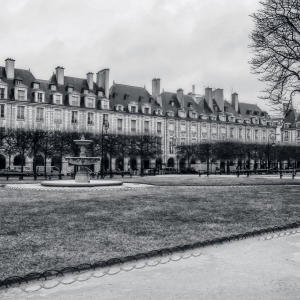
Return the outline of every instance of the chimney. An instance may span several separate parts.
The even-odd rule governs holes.
[[[207,104],[213,113],[213,110],[214,112],[213,105],[212,89],[212,88],[207,87],[206,89],[205,87],[205,99]]]
[[[156,90],[157,96],[160,95],[160,78],[157,78],[156,81]]]
[[[183,91],[182,89],[178,89],[177,92],[177,98],[179,102],[181,107],[184,107],[184,104]]]
[[[11,59],[12,58],[8,58],[5,60],[5,64],[6,78],[9,79],[14,79],[14,72],[15,60]]]
[[[87,81],[89,89],[89,90],[93,90],[93,74],[94,73],[90,72],[86,74],[87,76]]]
[[[98,72],[97,75],[96,83],[98,87],[104,89],[106,98],[109,99],[109,73],[110,69],[106,68]]]
[[[195,85],[192,85],[192,93],[195,94]]]
[[[60,85],[64,85],[64,68],[59,66],[56,69],[56,74],[57,84]]]
[[[223,89],[216,89],[214,92],[214,97],[215,101],[217,104],[219,108],[223,113],[224,111],[224,102]]]
[[[231,96],[231,103],[236,112],[238,112],[239,106],[238,94],[237,93],[233,93]]]
[[[157,94],[156,88],[157,90],[157,85],[156,80],[158,79],[155,78],[153,79],[152,80],[152,95],[155,99]]]

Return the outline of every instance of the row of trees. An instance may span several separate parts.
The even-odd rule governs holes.
[[[110,173],[112,169],[112,158],[121,157],[140,157],[143,166],[143,160],[161,156],[162,152],[161,147],[161,138],[156,136],[148,135],[138,135],[128,136],[116,134],[107,134],[103,136],[103,149],[102,148],[102,135],[98,133],[94,134],[89,132],[84,132],[80,133],[71,131],[45,131],[38,129],[2,129],[0,134],[2,151],[8,156],[10,165],[12,156],[17,155],[22,156],[21,171],[22,173],[26,156],[33,158],[33,165],[34,175],[36,179],[36,159],[39,155],[43,156],[46,171],[46,160],[55,156],[59,157],[60,165],[60,172],[62,169],[62,161],[63,157],[68,155],[75,156],[79,156],[80,149],[73,141],[80,139],[83,135],[85,139],[92,140],[91,145],[87,147],[87,155],[94,157],[101,157],[103,151],[105,157],[109,156]],[[140,172],[143,173],[143,168]]]
[[[292,145],[275,145],[275,146],[264,144],[235,142],[229,141],[219,141],[221,142],[196,144],[188,145],[182,145],[175,147],[177,159],[185,159],[188,163],[188,167],[191,168],[191,159],[196,159],[207,162],[207,169],[209,169],[209,162],[213,159],[217,159],[229,161],[238,159],[238,160],[243,162],[243,168],[246,168],[246,160],[253,160],[261,165],[263,164],[267,167],[271,166],[269,160],[279,162],[287,161],[290,162],[295,162],[300,161],[300,147]]]

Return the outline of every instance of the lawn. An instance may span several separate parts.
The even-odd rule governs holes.
[[[173,186],[159,186],[145,189],[125,190],[111,190],[103,192],[55,192],[47,193],[40,191],[10,190],[0,187],[0,279],[13,275],[23,275],[30,272],[75,265],[88,262],[92,263],[98,260],[144,252],[159,248],[194,242],[277,225],[298,220],[300,211],[299,186],[265,186],[231,187],[227,186],[215,187],[184,187],[184,182],[178,178],[148,177],[142,178],[126,179],[126,181],[134,180],[166,185],[168,180]],[[233,180],[228,178],[229,182],[238,182],[239,179]],[[189,180],[193,182],[200,179],[196,177]],[[289,182],[276,180],[276,183]],[[226,180],[222,179],[225,185]]]

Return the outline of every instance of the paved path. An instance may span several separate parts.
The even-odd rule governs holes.
[[[258,237],[229,243],[215,247],[200,249],[201,255],[199,256],[168,263],[127,272],[123,271],[115,275],[107,275],[100,278],[92,278],[84,282],[77,282],[67,285],[62,284],[49,290],[42,289],[36,292],[26,293],[16,288],[9,289],[0,295],[0,299],[9,299],[48,300],[53,299],[57,300],[130,299],[136,300],[147,299],[187,299],[215,299],[246,300],[250,299],[295,300],[300,299],[300,233],[296,234],[268,240]]]

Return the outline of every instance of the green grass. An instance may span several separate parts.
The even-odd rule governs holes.
[[[82,263],[128,255],[160,248],[220,237],[298,220],[300,211],[299,186],[261,186],[239,187],[181,187],[185,182],[179,178],[146,177],[133,179],[139,181],[166,184],[171,184],[176,186],[164,186],[146,189],[124,190],[112,190],[101,192],[52,192],[0,189],[0,279],[13,275],[23,275],[30,272],[75,265]],[[191,182],[199,181],[199,177],[191,178]],[[228,178],[227,183],[233,180]]]

